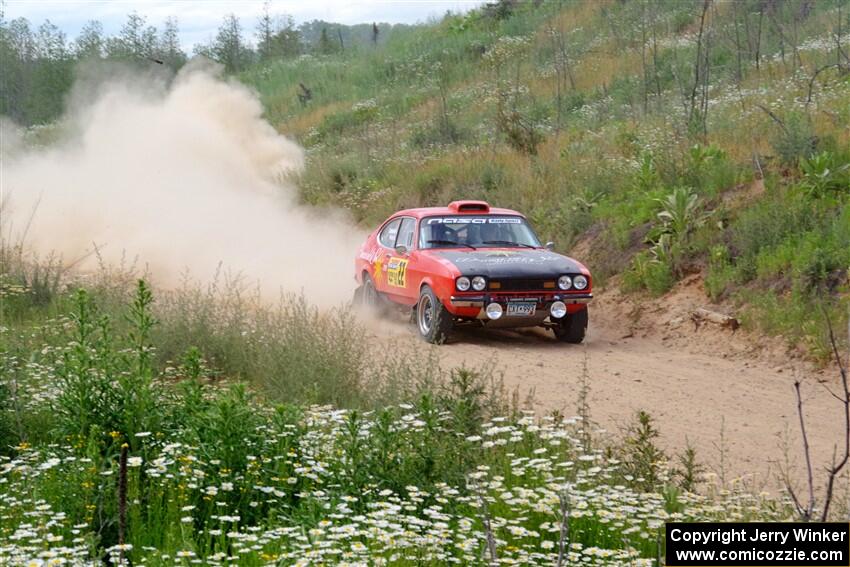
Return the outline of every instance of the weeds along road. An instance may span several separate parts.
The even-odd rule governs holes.
[[[781,486],[778,475],[787,462],[791,464],[791,477],[802,482],[806,475],[793,384],[796,375],[803,379],[804,412],[816,476],[823,478],[821,472],[832,457],[834,445],[843,446],[842,405],[827,392],[826,385],[837,391],[838,377],[830,373],[817,373],[811,367],[779,370],[777,358],[753,356],[742,352],[723,352],[710,343],[718,341],[695,333],[688,344],[670,344],[658,336],[624,338],[624,325],[602,319],[593,310],[586,344],[569,346],[555,341],[552,334],[541,329],[511,331],[474,329],[456,331],[451,342],[436,349],[444,368],[464,365],[475,368],[492,360],[509,388],[518,387],[521,400],[533,390],[534,408],[541,414],[556,410],[575,416],[585,357],[587,362],[591,419],[612,434],[619,434],[641,408],[651,413],[661,434],[660,444],[671,454],[678,453],[690,443],[709,472],[725,475],[726,481],[743,476],[757,488],[773,490]],[[415,337],[411,328],[408,340],[430,349]]]

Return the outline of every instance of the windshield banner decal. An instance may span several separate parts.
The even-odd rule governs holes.
[[[443,217],[439,218],[428,218],[428,224],[513,224],[521,224],[522,220],[517,217]]]

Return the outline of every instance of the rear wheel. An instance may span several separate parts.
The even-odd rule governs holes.
[[[369,275],[364,273],[362,285],[355,291],[355,304],[359,306],[366,311],[379,315],[383,314],[384,308],[383,301],[376,288],[373,281]]]
[[[422,288],[416,308],[416,323],[420,334],[427,342],[435,344],[442,344],[447,338],[453,326],[452,316],[445,308],[436,296],[431,288],[427,285]]]
[[[585,337],[589,319],[587,307],[580,311],[570,314],[564,316],[553,329],[558,340],[573,344],[577,344],[582,343]]]

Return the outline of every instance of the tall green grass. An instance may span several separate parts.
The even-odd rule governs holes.
[[[642,412],[622,443],[604,442],[587,419],[586,388],[578,394],[581,418],[551,416],[538,420],[512,403],[486,372],[459,369],[412,384],[396,394],[399,400],[376,409],[347,409],[311,403],[294,390],[283,400],[258,387],[223,378],[200,349],[190,347],[172,367],[158,363],[154,329],[171,324],[155,315],[156,298],[143,280],[123,309],[123,325],[98,307],[93,292],[75,290],[64,318],[46,322],[56,340],[29,351],[29,361],[16,378],[27,389],[11,396],[23,400],[19,413],[41,415],[43,429],[36,437],[24,426],[3,439],[9,456],[0,455],[0,539],[0,561],[18,564],[45,561],[167,564],[236,562],[242,565],[296,564],[307,559],[336,563],[362,561],[393,565],[491,564],[493,555],[521,563],[552,563],[563,546],[572,561],[592,561],[595,565],[653,564],[656,560],[666,518],[727,520],[784,519],[792,513],[788,507],[732,486],[721,499],[692,492],[703,480],[691,453],[682,473],[668,465],[649,414]],[[0,399],[0,423],[15,412]],[[7,365],[14,356],[3,349],[0,360]]]

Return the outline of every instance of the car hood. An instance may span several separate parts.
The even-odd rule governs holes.
[[[578,262],[568,257],[543,249],[513,249],[463,250],[436,250],[432,253],[455,266],[465,276],[480,275],[490,278],[503,278],[510,277],[523,278],[550,277],[562,274],[586,272],[584,267]]]

